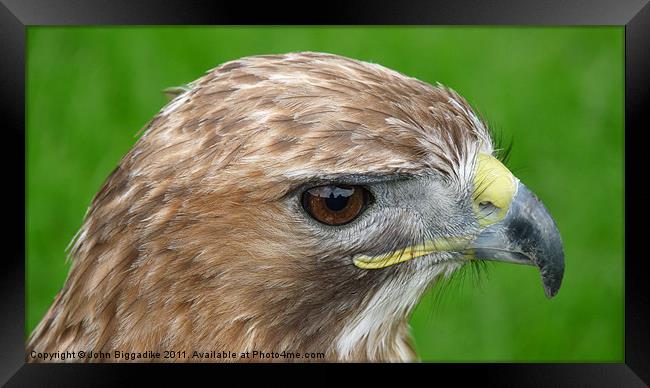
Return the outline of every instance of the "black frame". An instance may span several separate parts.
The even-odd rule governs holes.
[[[329,366],[363,377],[397,375],[402,380],[416,371],[426,373],[437,382],[448,380],[458,384],[477,382],[483,385],[510,386],[607,386],[626,387],[647,386],[650,382],[650,282],[645,280],[646,257],[634,253],[641,252],[642,217],[647,213],[628,209],[647,209],[636,197],[642,190],[643,180],[634,176],[633,169],[649,166],[647,154],[640,151],[650,127],[647,112],[650,99],[650,7],[648,0],[490,1],[473,0],[441,2],[406,2],[402,4],[352,4],[318,3],[318,12],[307,12],[308,18],[290,16],[289,10],[298,8],[274,4],[245,4],[239,9],[233,4],[220,5],[201,0],[154,2],[119,0],[114,1],[36,0],[0,0],[0,117],[3,123],[2,136],[13,136],[4,146],[17,153],[1,152],[3,172],[15,172],[15,184],[3,184],[3,190],[10,195],[3,205],[16,213],[5,224],[4,247],[10,249],[3,262],[0,305],[0,383],[21,386],[42,386],[113,385],[133,381],[129,376],[154,368],[160,373],[160,366],[96,364],[92,365],[24,364],[24,338],[25,246],[13,243],[25,239],[25,228],[8,227],[12,221],[21,224],[26,221],[18,211],[25,208],[25,171],[15,167],[20,145],[25,153],[25,45],[26,27],[35,25],[210,24],[278,24],[373,24],[514,25],[625,25],[625,221],[626,225],[625,264],[625,359],[623,363],[565,364],[419,364],[385,365],[338,364]],[[221,381],[225,372],[238,373],[241,382],[245,366],[202,365],[198,368],[209,373],[213,382]],[[265,373],[270,373],[271,368],[257,365]],[[284,365],[281,369],[287,371],[298,368]],[[187,378],[187,369],[178,370]],[[308,371],[315,366],[301,366]]]

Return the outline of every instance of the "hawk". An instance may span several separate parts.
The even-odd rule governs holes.
[[[64,286],[27,342],[28,361],[44,360],[30,355],[82,350],[94,352],[138,352],[187,351],[185,357],[165,361],[193,361],[193,351],[225,351],[241,354],[246,351],[322,353],[327,361],[417,361],[409,336],[408,317],[422,295],[439,280],[472,263],[488,259],[537,266],[548,298],[557,294],[564,271],[563,247],[556,224],[538,198],[502,164],[486,124],[458,93],[440,84],[434,86],[375,64],[324,53],[305,52],[247,57],[221,65],[175,93],[175,97],[147,125],[142,136],[120,162],[93,199],[69,252],[72,264]]]

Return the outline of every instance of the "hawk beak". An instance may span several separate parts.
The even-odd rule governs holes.
[[[516,192],[504,218],[498,222],[486,227],[470,245],[468,254],[479,260],[492,260],[537,266],[540,271],[546,296],[550,299],[557,294],[562,281],[564,270],[564,257],[563,246],[558,229],[553,219],[543,204],[525,185],[518,181]]]

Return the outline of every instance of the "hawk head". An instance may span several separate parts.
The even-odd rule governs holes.
[[[438,280],[477,260],[495,260],[534,265],[539,268],[547,297],[557,293],[563,275],[563,250],[558,230],[543,204],[496,158],[489,129],[461,96],[439,84],[435,87],[383,67],[334,55],[307,52],[244,58],[221,65],[181,90],[155,117],[94,198],[70,251],[73,263],[66,283],[28,343],[28,351],[98,350],[157,351],[165,349],[202,350],[324,352],[329,360],[411,360],[414,356],[408,337],[408,316],[422,294]]]

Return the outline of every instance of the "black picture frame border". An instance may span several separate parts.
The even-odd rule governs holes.
[[[330,364],[331,368],[358,374],[359,369],[369,369],[359,375],[379,375],[409,374],[417,371],[435,376],[437,381],[476,382],[490,386],[607,386],[626,387],[647,386],[650,381],[650,295],[647,266],[641,245],[646,229],[645,212],[627,210],[644,208],[638,197],[644,197],[643,176],[634,172],[648,165],[648,153],[641,150],[650,127],[648,120],[650,89],[650,6],[647,0],[623,0],[483,1],[477,0],[383,4],[329,3],[307,17],[295,17],[284,7],[275,3],[252,10],[245,4],[222,5],[199,0],[156,2],[117,0],[113,1],[37,0],[0,0],[0,116],[4,124],[5,149],[13,152],[0,152],[5,172],[15,173],[3,185],[8,196],[4,207],[12,212],[5,224],[14,223],[3,235],[6,254],[0,284],[0,382],[13,386],[75,386],[80,385],[105,386],[133,382],[130,377],[155,367],[158,378],[188,370],[141,365],[95,365],[28,364],[24,363],[25,281],[26,242],[21,245],[15,241],[25,241],[25,213],[26,169],[17,168],[21,148],[25,153],[25,47],[27,27],[39,25],[192,25],[225,24],[231,25],[276,24],[308,25],[387,24],[454,25],[612,25],[625,26],[625,353],[624,363],[519,364],[511,363],[378,365],[364,364]],[[221,377],[226,371],[240,375],[249,369],[244,366],[197,365],[197,369],[212,373],[217,369]],[[281,365],[279,369],[290,372],[299,366]],[[316,371],[315,366],[300,365],[301,371]],[[271,367],[255,365],[267,374]]]

